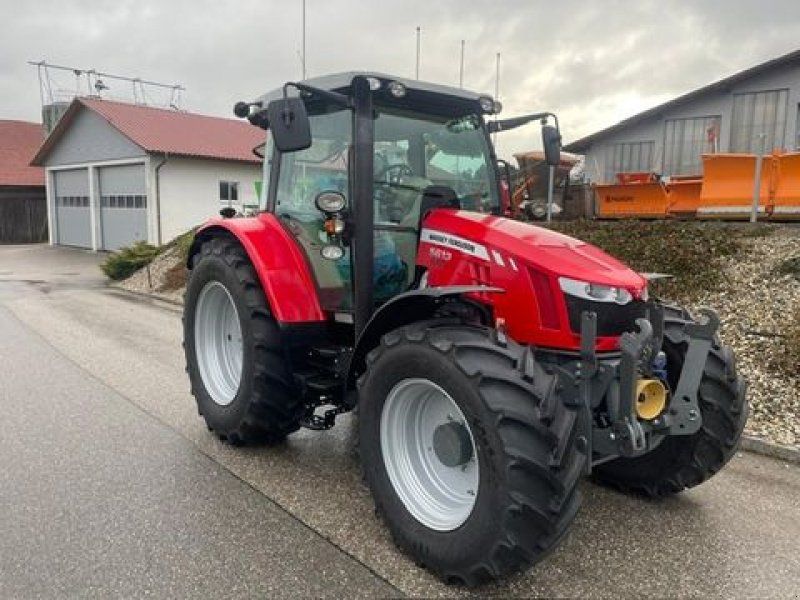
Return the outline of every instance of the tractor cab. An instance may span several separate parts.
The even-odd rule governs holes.
[[[386,75],[343,73],[284,86],[250,104],[236,105],[240,114],[271,131],[266,148],[263,209],[276,215],[298,241],[314,274],[321,308],[341,322],[355,323],[357,333],[362,331],[375,309],[394,297],[425,284],[424,269],[419,268],[417,258],[423,217],[433,208],[459,209],[489,215],[502,215],[496,157],[488,136],[489,128],[503,128],[485,119],[499,112],[500,105],[488,96],[446,86],[397,79]]]

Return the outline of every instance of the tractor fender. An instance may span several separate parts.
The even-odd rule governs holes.
[[[187,268],[192,269],[194,256],[199,252],[204,242],[217,236],[229,236],[237,240],[244,249],[256,272],[274,317],[280,323],[320,322],[326,319],[320,305],[316,285],[305,256],[293,237],[286,230],[274,215],[265,212],[253,217],[222,219],[212,219],[198,229],[188,253]]]
[[[372,316],[358,338],[349,364],[347,378],[348,388],[353,388],[357,379],[365,370],[367,353],[378,345],[382,336],[390,331],[433,316],[437,309],[447,300],[470,293],[504,293],[503,288],[471,285],[431,287],[413,290],[397,295],[378,309]]]

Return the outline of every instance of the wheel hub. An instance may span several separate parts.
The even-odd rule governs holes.
[[[459,406],[444,389],[432,381],[420,378],[410,378],[399,381],[388,394],[382,410],[380,430],[381,450],[386,473],[397,496],[411,515],[425,526],[438,531],[452,531],[464,523],[472,513],[479,491],[479,462],[469,425]]]
[[[473,452],[472,442],[467,428],[461,423],[451,421],[440,425],[434,430],[433,437],[433,448],[436,456],[441,463],[448,467],[457,467],[465,464],[472,458]]]
[[[243,363],[243,348],[241,327],[236,306],[228,290],[219,281],[209,281],[199,293],[195,311],[194,342],[198,369],[205,388],[214,402],[221,406],[227,406],[232,403],[236,396],[240,385]]]

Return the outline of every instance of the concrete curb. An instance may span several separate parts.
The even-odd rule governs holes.
[[[183,303],[160,295],[156,293],[151,293],[134,291],[112,285],[105,288],[115,294],[121,296],[127,296],[138,301],[145,302],[156,305],[166,305],[165,307],[174,312],[182,312],[183,307]]]
[[[771,442],[752,436],[745,435],[742,437],[740,449],[748,452],[765,456],[797,464],[800,464],[800,447],[784,445]]]

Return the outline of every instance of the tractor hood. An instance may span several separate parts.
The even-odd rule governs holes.
[[[497,262],[504,261],[504,256],[527,265],[545,274],[609,286],[623,287],[638,298],[646,287],[646,279],[621,262],[596,247],[571,237],[540,227],[506,218],[466,211],[440,209],[430,213],[424,222],[425,230],[447,232],[486,248],[487,259]]]

